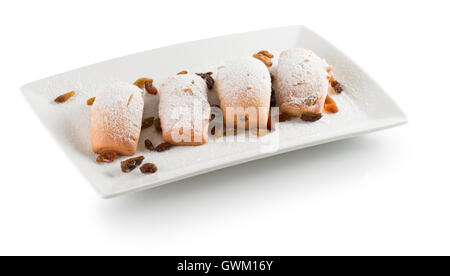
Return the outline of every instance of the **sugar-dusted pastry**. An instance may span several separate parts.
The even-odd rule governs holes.
[[[91,128],[90,132],[92,149],[95,153],[114,152],[121,155],[133,155],[136,151],[137,145],[141,130],[141,124],[144,106],[143,91],[135,85],[119,82],[110,85],[104,88],[97,94],[92,107],[91,120]]]
[[[160,85],[159,94],[160,103],[159,104],[159,113],[163,137],[164,141],[176,145],[200,145],[206,143],[208,139],[208,130],[210,114],[210,107],[207,96],[207,84],[200,76],[190,73],[174,75],[170,77]]]
[[[216,86],[224,118],[228,118],[227,121],[230,125],[230,119],[234,121],[234,126],[243,126],[245,123],[245,128],[253,127],[265,128],[267,124],[270,106],[271,90],[271,79],[270,74],[265,64],[259,60],[252,57],[243,57],[226,62],[225,65],[219,67],[216,79]]]
[[[276,79],[276,84],[281,113],[293,116],[301,116],[303,120],[312,121],[320,119],[323,109],[329,85],[329,73],[330,67],[325,60],[321,58],[309,50],[298,48],[292,48],[282,52],[279,58]]]

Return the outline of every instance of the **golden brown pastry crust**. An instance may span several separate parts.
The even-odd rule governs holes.
[[[329,75],[328,73],[329,65],[322,59],[309,50],[297,48],[282,51],[278,64],[276,82],[277,93],[280,105],[280,109],[282,113],[292,116],[300,116],[305,113],[314,114],[322,114],[323,108],[329,85]]]
[[[121,155],[133,155],[136,151],[141,129],[142,116],[144,104],[142,90],[132,84],[124,83],[116,83],[104,88],[97,96],[91,110],[91,128],[90,130],[92,150],[96,153],[100,153],[108,151],[113,151]]]

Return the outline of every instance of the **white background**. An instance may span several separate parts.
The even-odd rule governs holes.
[[[448,86],[450,69],[449,8],[448,1],[206,1],[0,1],[0,72],[2,103],[1,111],[0,254],[76,254],[189,254],[275,255],[380,254],[450,254],[449,119],[450,92]],[[63,154],[27,105],[18,88],[23,84],[51,75],[120,56],[177,43],[239,32],[303,23],[325,37],[357,62],[388,91],[408,115],[409,123],[401,127],[348,140],[320,146],[230,168],[147,191],[111,200],[101,200]]]

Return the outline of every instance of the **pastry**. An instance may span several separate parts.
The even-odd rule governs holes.
[[[285,114],[292,116],[300,116],[306,120],[315,120],[320,118],[323,111],[324,103],[326,98],[329,85],[329,72],[331,68],[326,61],[309,50],[298,48],[292,48],[282,52],[279,58],[276,77],[276,86],[280,107],[280,111]]]
[[[166,81],[161,84],[159,91],[159,113],[163,137],[165,142],[176,145],[200,145],[206,143],[208,139],[208,131],[210,112],[210,107],[207,96],[207,86],[204,80],[200,76],[189,73],[170,76]]]
[[[252,57],[243,57],[226,62],[225,65],[219,67],[216,80],[216,86],[221,108],[228,127],[232,125],[239,128],[244,127],[247,129],[255,127],[261,128],[265,128],[267,124],[270,106],[271,88],[271,81],[270,74],[266,66],[259,60]]]
[[[122,155],[133,155],[136,151],[141,129],[141,124],[144,106],[143,91],[135,85],[119,82],[110,85],[101,90],[96,97],[92,107],[91,116],[91,130],[90,128],[92,150],[96,153],[113,152]]]

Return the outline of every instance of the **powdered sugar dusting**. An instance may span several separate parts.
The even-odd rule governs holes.
[[[326,61],[309,50],[298,48],[292,48],[282,52],[279,59],[277,71],[277,80],[276,84],[279,95],[280,105],[294,105],[298,107],[303,107],[310,106],[313,108],[317,106],[323,106],[324,97],[326,96],[328,84],[328,74],[327,70],[329,66]]]
[[[260,61],[252,57],[244,57],[228,61],[224,65],[219,67],[216,80],[217,91],[222,105],[236,107],[263,106],[269,106],[271,90],[271,83],[270,74],[266,66]]]
[[[112,135],[113,139],[119,141],[128,141],[132,142],[138,139],[140,132],[144,102],[143,97],[143,91],[139,88],[131,84],[123,82],[117,82],[107,86],[101,90],[99,92],[92,107],[92,112],[91,129],[95,131],[99,131],[105,135]]]
[[[166,81],[161,84],[159,92],[160,103],[159,106],[159,113],[161,120],[162,128],[168,130],[179,128],[188,129],[192,129],[198,132],[202,132],[202,123],[210,117],[210,106],[208,102],[207,89],[205,81],[200,77],[194,74],[189,73],[169,77]]]

